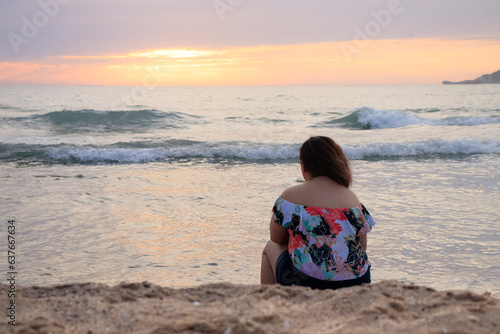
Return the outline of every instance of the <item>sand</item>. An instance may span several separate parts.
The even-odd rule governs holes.
[[[487,294],[480,295],[465,291],[436,291],[430,288],[393,281],[384,281],[373,284],[332,291],[320,291],[297,287],[220,284],[214,284],[182,289],[174,289],[147,283],[124,283],[114,286],[93,283],[62,285],[46,287],[16,287],[16,327],[8,325],[4,304],[8,305],[8,285],[0,285],[0,304],[3,310],[0,325],[1,333],[207,333],[426,333],[500,333],[500,301]]]

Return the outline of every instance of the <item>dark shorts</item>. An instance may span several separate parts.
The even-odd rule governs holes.
[[[276,264],[276,282],[282,285],[293,285],[306,286],[315,289],[337,289],[371,282],[370,267],[368,269],[366,273],[361,277],[355,279],[340,281],[330,281],[320,280],[309,276],[299,271],[293,264],[290,258],[288,251],[284,251],[279,257]]]

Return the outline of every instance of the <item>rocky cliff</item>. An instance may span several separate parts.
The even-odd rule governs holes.
[[[500,70],[490,74],[486,74],[479,77],[473,80],[467,80],[456,82],[447,81],[443,81],[443,84],[500,84]]]

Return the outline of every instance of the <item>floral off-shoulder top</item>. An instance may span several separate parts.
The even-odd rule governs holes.
[[[368,211],[362,204],[349,208],[326,208],[298,205],[287,201],[280,196],[276,201],[272,211],[274,215],[276,223],[288,229],[289,237],[288,249],[292,262],[297,269],[307,275],[321,280],[334,281],[354,279],[364,275],[368,269],[369,264],[367,255],[361,244],[361,235],[370,232],[375,223]]]

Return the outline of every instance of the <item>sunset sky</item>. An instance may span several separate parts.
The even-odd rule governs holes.
[[[500,69],[500,0],[373,0],[369,1],[271,0],[43,0],[0,0],[0,84],[107,85],[352,85],[379,84],[438,84],[442,81],[471,79]]]

